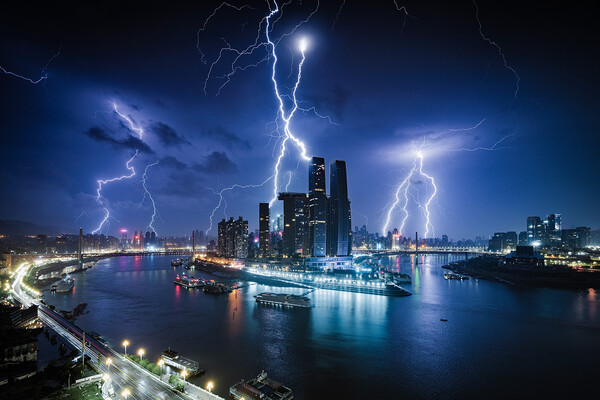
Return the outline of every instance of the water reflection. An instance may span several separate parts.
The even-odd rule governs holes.
[[[482,393],[496,393],[498,398],[560,392],[569,380],[590,377],[600,354],[600,346],[595,346],[600,322],[598,293],[519,287],[479,280],[453,281],[444,279],[441,265],[463,258],[455,255],[419,255],[419,264],[410,256],[383,257],[379,263],[393,271],[412,275],[412,284],[404,285],[414,296],[394,298],[319,289],[309,294],[314,308],[291,310],[257,305],[254,296],[264,291],[303,294],[307,289],[254,284],[227,295],[213,296],[174,285],[172,281],[177,272],[217,280],[226,278],[171,267],[169,257],[121,257],[100,261],[94,269],[76,275],[76,290],[69,294],[45,295],[47,301],[61,309],[72,309],[81,301],[87,302],[90,313],[80,317],[77,323],[85,329],[100,332],[117,350],[125,337],[131,341],[132,350],[144,346],[149,357],[154,358],[169,346],[202,364],[207,370],[206,376],[191,380],[203,385],[210,379],[217,381],[217,392],[225,397],[229,386],[240,379],[254,377],[263,369],[293,388],[298,399],[342,398],[477,398]],[[512,382],[519,382],[522,392],[516,391]],[[570,397],[578,397],[576,387]]]

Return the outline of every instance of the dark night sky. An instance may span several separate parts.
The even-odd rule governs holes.
[[[508,230],[524,230],[526,216],[562,212],[564,227],[585,225],[600,229],[599,156],[598,46],[591,5],[530,2],[481,2],[479,13],[485,35],[499,44],[520,79],[520,91],[514,100],[516,79],[493,46],[480,37],[472,1],[402,2],[410,12],[403,29],[404,13],[396,11],[393,1],[346,1],[333,30],[332,25],[341,2],[324,3],[310,21],[278,43],[278,74],[282,87],[293,85],[300,36],[310,40],[297,97],[305,108],[313,107],[333,120],[333,125],[311,113],[297,113],[292,122],[292,131],[307,144],[309,155],[346,160],[354,225],[367,224],[370,231],[382,230],[384,209],[413,164],[414,143],[423,144],[424,171],[434,177],[439,191],[430,208],[436,237],[444,233],[456,239]],[[182,234],[209,226],[209,215],[220,199],[211,192],[235,184],[260,184],[272,174],[275,140],[269,140],[278,108],[270,79],[272,60],[237,72],[217,96],[220,79],[209,79],[206,96],[202,87],[209,71],[196,47],[197,30],[220,2],[202,2],[195,6],[80,2],[74,9],[60,3],[19,3],[4,7],[0,19],[0,67],[36,80],[49,59],[62,48],[46,69],[48,78],[37,85],[0,72],[2,145],[0,152],[0,219],[17,219],[74,231],[79,225],[91,232],[104,215],[95,198],[96,180],[126,174],[125,162],[139,149],[133,164],[137,177],[105,186],[103,194],[115,219],[102,232],[116,235],[119,228],[145,229],[153,212],[147,199],[139,206],[144,194],[141,179],[145,165],[160,160],[148,173],[147,186],[154,196],[161,218],[154,224],[159,235]],[[211,64],[226,39],[235,48],[253,43],[260,20],[268,10],[264,1],[238,12],[225,6],[208,24],[198,43]],[[227,207],[217,210],[216,218],[241,215],[249,220],[251,229],[257,228],[258,202],[271,200],[272,182],[263,187],[225,192]],[[292,145],[282,165],[281,189],[292,171],[291,191],[307,191],[307,164]],[[303,0],[287,6],[272,34],[276,39],[310,14],[317,3]],[[411,199],[406,231],[423,231],[424,215]],[[142,141],[112,109],[113,103],[145,130]],[[423,179],[415,179],[413,195],[424,200],[431,189]],[[509,134],[497,151],[456,151],[490,146]],[[265,52],[244,59],[244,66],[261,59]],[[228,71],[224,62],[212,72],[217,77]],[[401,214],[396,212],[391,226],[399,226]]]

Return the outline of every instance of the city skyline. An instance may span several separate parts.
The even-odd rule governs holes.
[[[320,5],[316,13],[292,35],[284,37],[278,50],[279,74],[284,78],[299,66],[298,38],[306,55],[297,95],[303,108],[315,107],[326,120],[311,112],[299,112],[291,123],[296,135],[307,145],[307,156],[319,155],[329,160],[346,160],[353,227],[367,225],[369,232],[381,231],[387,207],[397,187],[410,172],[418,150],[423,156],[423,171],[435,178],[438,191],[430,209],[433,230],[428,237],[474,238],[502,231],[525,230],[524,217],[562,213],[564,228],[600,227],[600,212],[593,205],[600,189],[593,184],[599,161],[592,154],[598,144],[594,89],[597,79],[592,64],[577,61],[592,42],[585,6],[575,6],[572,17],[530,4],[513,13],[513,7],[465,2],[451,6],[441,3],[405,4],[408,16],[391,2],[370,8],[358,3]],[[250,42],[267,6],[257,2],[254,10],[222,10],[198,32],[219,2],[190,9],[127,6],[120,15],[112,15],[109,31],[101,25],[110,8],[92,11],[84,5],[68,10],[41,6],[44,16],[25,14],[15,6],[2,16],[0,67],[36,81],[40,75],[48,77],[36,84],[3,72],[0,83],[8,95],[3,100],[1,177],[9,189],[0,202],[0,220],[16,219],[76,232],[81,225],[86,233],[94,231],[105,215],[95,196],[99,181],[128,174],[126,163],[131,159],[137,178],[105,186],[103,196],[115,219],[99,231],[118,237],[120,228],[147,230],[153,211],[147,191],[154,197],[158,213],[154,222],[157,236],[170,236],[209,228],[211,212],[222,200],[214,193],[235,184],[259,186],[269,178],[277,149],[271,136],[277,107],[268,62],[237,72],[219,93],[220,80],[209,78],[206,96],[203,85],[220,47],[219,34],[238,44]],[[223,192],[223,205],[216,211],[210,235],[217,236],[217,223],[225,216],[244,216],[251,232],[258,228],[258,204],[272,198],[272,180],[261,186]],[[308,165],[297,148],[289,147],[279,177],[279,192],[306,190]],[[292,6],[273,34],[278,37],[316,9],[317,2]],[[411,199],[406,232],[424,231],[424,215]],[[431,191],[424,177],[414,178],[412,196],[425,198]],[[559,16],[568,29],[559,32],[549,29]],[[389,230],[401,226],[402,214],[395,211]],[[126,15],[134,11],[140,17],[135,29]],[[504,59],[486,37],[500,46]],[[167,17],[178,18],[175,29]],[[284,214],[275,207],[270,215]]]

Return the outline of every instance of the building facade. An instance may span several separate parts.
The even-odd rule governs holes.
[[[282,253],[283,257],[297,257],[302,256],[311,258],[310,265],[321,265],[345,267],[351,260],[352,242],[351,219],[351,206],[348,197],[346,166],[344,161],[336,160],[330,164],[331,196],[326,196],[325,161],[320,157],[312,157],[309,167],[309,182],[308,193],[299,193],[287,192],[279,193],[278,199],[283,201],[283,220]],[[314,261],[314,259],[332,257],[336,258],[335,263],[328,263],[324,260]],[[343,256],[348,259],[342,261]]]
[[[329,210],[329,225],[327,237],[328,249],[328,256],[332,257],[341,256],[349,256],[351,253],[351,215],[350,202],[348,198],[346,169],[346,165],[344,161],[336,160],[330,164],[330,187]]]
[[[261,258],[268,257],[270,254],[270,216],[269,203],[259,203],[259,249],[258,256]]]
[[[234,258],[247,258],[248,252],[248,221],[244,219],[240,216],[236,221],[231,216],[229,220],[222,219],[222,220],[218,225],[218,252],[220,256]]]

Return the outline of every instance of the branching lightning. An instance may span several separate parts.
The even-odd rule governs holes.
[[[475,16],[478,24],[479,32],[480,36],[488,43],[496,48],[503,61],[505,68],[512,72],[516,79],[514,96],[512,104],[516,101],[517,96],[520,89],[520,77],[514,68],[508,64],[507,59],[504,53],[499,45],[494,41],[493,41],[483,33],[483,27],[481,22],[479,18],[479,8],[475,0],[472,0],[476,11]]]
[[[403,216],[400,228],[400,233],[404,234],[405,224],[409,215],[407,208],[409,200],[409,195],[413,198],[416,204],[423,210],[425,218],[424,237],[427,238],[430,230],[433,231],[433,226],[431,222],[430,206],[437,193],[437,188],[434,178],[423,171],[424,156],[421,150],[424,143],[415,151],[415,156],[412,167],[405,179],[400,183],[396,190],[394,200],[386,205],[387,210],[385,222],[382,230],[384,234],[388,231],[393,213],[397,206],[402,210]],[[520,77],[514,68],[508,64],[507,58],[502,49],[499,45],[484,34],[482,24],[479,17],[479,8],[475,0],[472,0],[475,7],[475,15],[478,25],[479,33],[482,39],[495,47],[503,62],[505,68],[511,72],[516,78],[514,95],[511,107],[517,98],[520,87]],[[410,192],[412,185],[412,181],[415,176],[422,176],[434,190],[431,194],[426,194],[427,200],[423,204],[419,199],[419,191],[416,196]],[[509,138],[515,135],[516,131],[511,134],[504,136],[490,147],[486,147],[480,146],[472,148],[461,148],[447,149],[447,151],[466,151],[470,152],[481,151],[496,151],[509,148],[501,145]],[[480,122],[473,126],[468,128],[454,129],[448,129],[448,132],[463,132],[473,130],[478,128],[485,122],[486,118],[483,118]],[[397,10],[404,12],[405,16],[402,28],[403,30],[408,14],[407,9],[403,6],[399,6],[396,0],[393,0]]]
[[[130,130],[131,130],[137,133],[140,139],[144,138],[143,137],[144,130],[140,127],[135,126],[131,118],[121,113],[118,109],[116,103],[113,103],[113,109],[116,114],[117,114],[126,121],[129,125]]]
[[[268,181],[273,180],[273,197],[269,203],[272,207],[277,198],[281,165],[290,142],[298,149],[301,159],[310,160],[307,151],[306,145],[293,133],[290,125],[295,113],[299,110],[305,113],[313,113],[320,118],[332,123],[331,118],[318,113],[315,107],[301,107],[296,95],[302,76],[302,69],[308,44],[305,38],[299,40],[298,49],[302,57],[298,63],[296,79],[289,93],[282,93],[276,72],[278,63],[277,46],[283,38],[293,34],[317,12],[320,6],[320,1],[307,17],[296,24],[292,29],[275,39],[271,37],[274,26],[282,18],[283,8],[292,1],[285,2],[280,6],[275,0],[272,7],[269,3],[269,12],[261,19],[254,41],[247,48],[236,49],[224,38],[225,47],[221,48],[215,60],[209,65],[207,74],[204,84],[204,92],[207,93],[207,85],[211,78],[222,79],[223,83],[218,88],[216,93],[217,97],[223,88],[228,84],[235,73],[272,60],[271,69],[271,80],[273,84],[274,92],[278,104],[277,115],[274,122],[275,128],[270,140],[276,138],[275,146],[280,148],[274,155],[273,173],[263,183],[256,185],[241,185],[237,184],[219,191],[213,190],[214,194],[219,195],[219,202],[210,215],[209,219],[210,223],[207,232],[212,229],[214,213],[224,204],[224,193],[237,188],[254,188],[264,186]],[[208,64],[204,53],[200,48],[200,34],[206,29],[207,25],[220,9],[227,7],[240,11],[251,6],[236,6],[224,2],[211,13],[197,32],[197,47],[203,63]],[[221,76],[213,76],[214,68],[221,63],[227,53],[233,54],[234,58],[225,74]],[[242,58],[254,55],[260,51],[265,51],[265,55],[257,61],[247,64],[242,64]],[[291,106],[286,107],[284,98],[289,99]],[[290,186],[292,174],[290,173],[286,188]],[[292,69],[289,76],[293,75],[293,60]]]
[[[156,203],[152,195],[146,186],[148,170],[149,168],[158,164],[160,160],[159,160],[146,166],[144,172],[142,180],[142,184],[144,191],[144,196],[140,205],[141,205],[147,196],[150,200],[152,205],[153,211],[150,222],[148,226],[152,231],[156,233],[156,231],[153,225],[158,214]]]
[[[430,227],[433,232],[433,226],[431,222],[431,216],[429,207],[437,193],[437,187],[434,178],[423,171],[423,163],[424,157],[419,147],[415,151],[415,156],[412,168],[404,179],[399,185],[395,193],[395,200],[389,206],[386,217],[386,220],[382,230],[384,234],[388,231],[393,213],[396,207],[401,203],[401,208],[403,216],[399,230],[400,234],[405,234],[405,225],[409,215],[407,208],[409,201],[409,195],[413,198],[418,205],[423,209],[425,215],[424,238],[428,237]],[[411,188],[415,190],[413,179],[420,177],[425,178],[433,188],[433,192],[427,195],[427,200],[424,204],[420,202],[418,198],[410,192]]]
[[[39,78],[35,80],[13,72],[6,70],[4,67],[0,66],[0,71],[5,74],[21,79],[35,85],[40,83],[48,78],[48,74],[47,74],[46,70],[51,62],[58,56],[59,56],[61,51],[61,47],[60,46],[58,52],[50,58],[42,69],[42,74]]]
[[[271,47],[273,60],[271,77],[274,87],[275,94],[279,102],[279,116],[284,122],[284,135],[280,145],[280,153],[276,160],[274,167],[274,173],[273,177],[274,181],[273,197],[269,203],[271,207],[277,198],[278,186],[278,178],[281,162],[285,154],[287,141],[291,140],[300,150],[300,156],[305,160],[310,160],[306,153],[306,149],[305,144],[292,134],[290,127],[290,122],[298,108],[296,93],[301,79],[302,67],[305,60],[305,53],[307,46],[306,38],[301,39],[299,47],[302,57],[298,67],[298,75],[291,95],[293,103],[293,107],[286,116],[283,99],[280,93],[276,77],[276,68],[277,60],[275,44],[271,40],[269,36],[269,19],[280,9],[276,8],[267,19],[265,32],[269,43]]]
[[[110,179],[98,180],[97,192],[96,200],[101,207],[104,213],[104,217],[103,218],[97,227],[92,233],[93,234],[100,232],[103,227],[111,217],[110,212],[105,199],[102,194],[102,190],[105,185],[116,181],[120,181],[133,178],[136,174],[134,167],[131,164],[138,155],[140,150],[136,150],[134,155],[126,162],[126,167],[131,173]],[[153,208],[153,213],[148,227],[152,229],[155,233],[155,229],[153,225],[158,214],[158,212],[155,201],[148,188],[146,185],[148,168],[158,164],[159,160],[153,163],[146,166],[144,172],[142,179],[142,186],[144,190],[144,195],[142,203],[145,199],[147,195],[150,200]],[[144,130],[133,122],[132,118],[119,111],[116,103],[113,103],[113,111],[127,123],[127,127],[138,135],[139,139],[143,139]]]
[[[133,177],[136,173],[134,167],[130,165],[133,160],[137,157],[139,150],[136,150],[135,154],[128,160],[126,164],[126,168],[130,171],[130,174],[105,180],[97,180],[98,185],[96,193],[97,193],[96,199],[102,208],[104,212],[104,216],[102,220],[96,229],[92,231],[92,234],[95,234],[99,232],[110,217],[110,212],[104,201],[104,197],[102,195],[102,189],[105,184],[117,181],[121,181],[125,179],[129,179]]]
[[[216,207],[212,211],[209,217],[209,221],[210,223],[208,228],[206,231],[207,234],[213,227],[213,218],[217,210],[226,202],[224,198],[224,193],[233,190],[237,188],[241,189],[256,188],[264,186],[267,183],[274,177],[270,175],[266,180],[259,184],[253,184],[245,185],[235,184],[229,187],[222,189],[219,191],[212,189],[213,193],[214,194],[219,196],[219,201]]]

